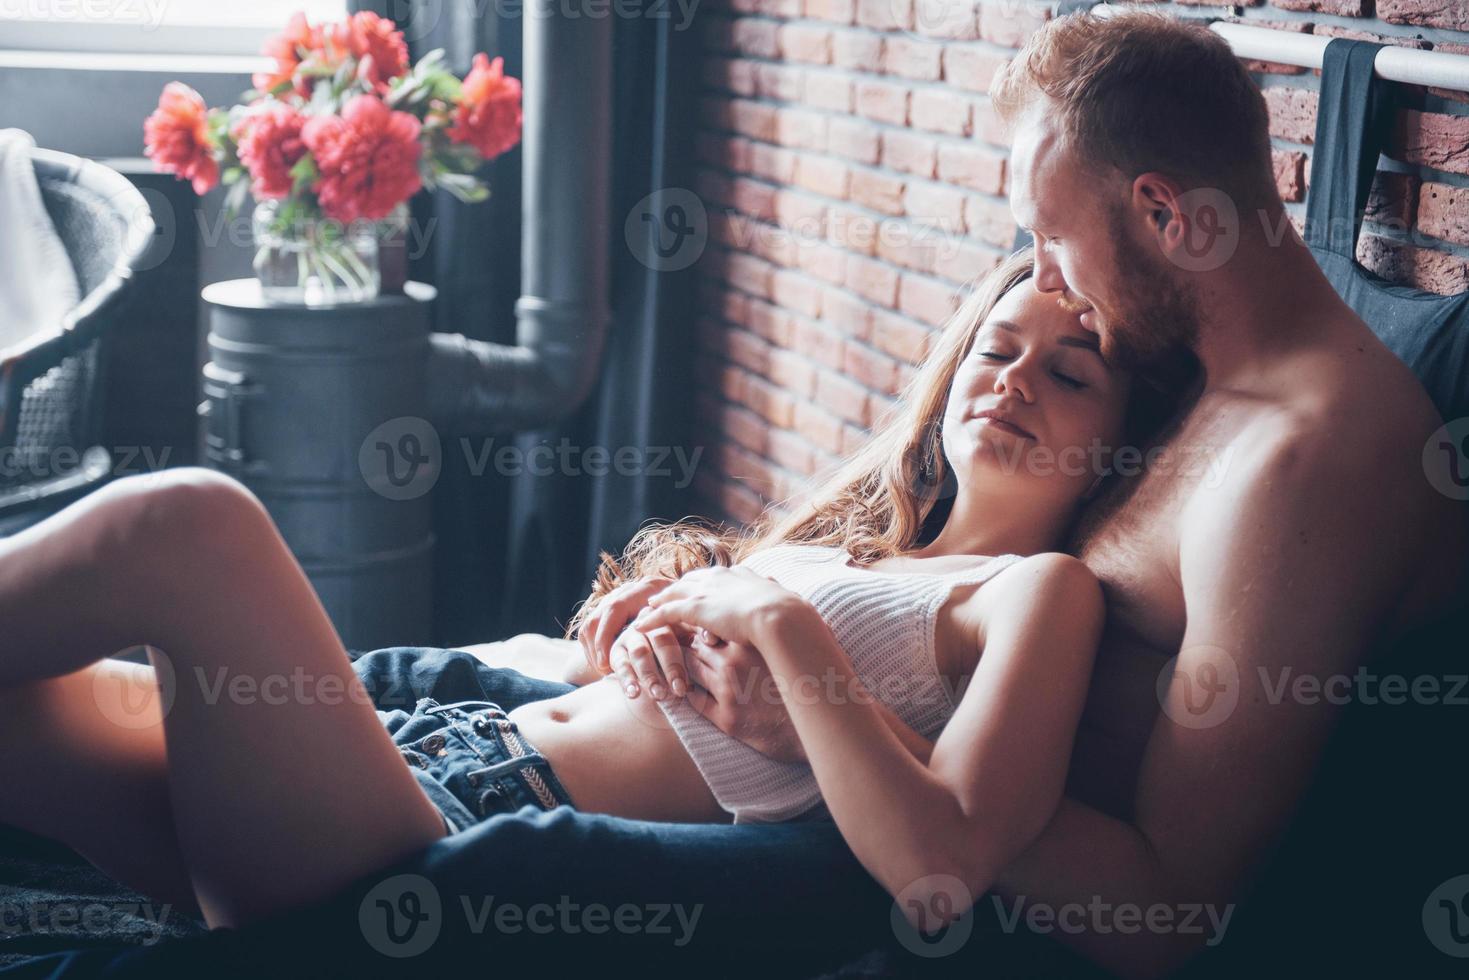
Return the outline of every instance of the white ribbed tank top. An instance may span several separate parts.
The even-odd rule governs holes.
[[[865,690],[925,738],[934,739],[956,709],[955,694],[937,669],[934,641],[936,615],[955,586],[984,582],[1023,556],[1011,554],[990,558],[971,568],[945,573],[890,572],[851,566],[844,548],[784,543],[755,553],[738,563],[773,579],[813,604],[849,658]],[[718,729],[684,698],[670,698],[658,702],[720,806],[734,815],[734,823],[785,821],[801,815],[824,816],[821,793],[809,764],[774,761]],[[816,677],[805,690],[808,696],[826,696],[828,680]],[[806,814],[819,805],[821,812]],[[756,689],[749,696],[764,696]]]

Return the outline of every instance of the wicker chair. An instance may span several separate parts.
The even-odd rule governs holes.
[[[44,203],[76,271],[82,300],[53,331],[41,331],[22,344],[0,352],[0,537],[24,529],[108,480],[113,462],[102,435],[104,347],[137,290],[135,273],[152,264],[155,224],[144,197],[126,178],[101,164],[68,154],[36,148],[30,152]]]

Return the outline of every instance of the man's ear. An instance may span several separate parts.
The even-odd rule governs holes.
[[[1163,174],[1149,171],[1136,177],[1133,182],[1131,204],[1135,213],[1148,217],[1155,231],[1160,233],[1164,232],[1178,210],[1176,203],[1184,190],[1178,182]]]

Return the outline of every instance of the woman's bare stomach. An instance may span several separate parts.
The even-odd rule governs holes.
[[[579,810],[639,819],[693,822],[728,822],[731,816],[719,806],[662,710],[645,694],[635,699],[627,698],[612,675],[557,697],[529,702],[507,713],[531,745],[549,760],[556,775]]]

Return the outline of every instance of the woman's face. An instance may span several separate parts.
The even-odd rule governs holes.
[[[1025,481],[1046,492],[1078,499],[1108,467],[1111,453],[1120,443],[1131,376],[1107,364],[1098,352],[1098,336],[1081,326],[1078,316],[1061,308],[1055,294],[1039,293],[1030,277],[1008,290],[978,330],[953,379],[943,425],[943,449],[961,484],[991,470]],[[990,411],[1002,418],[983,418]]]

